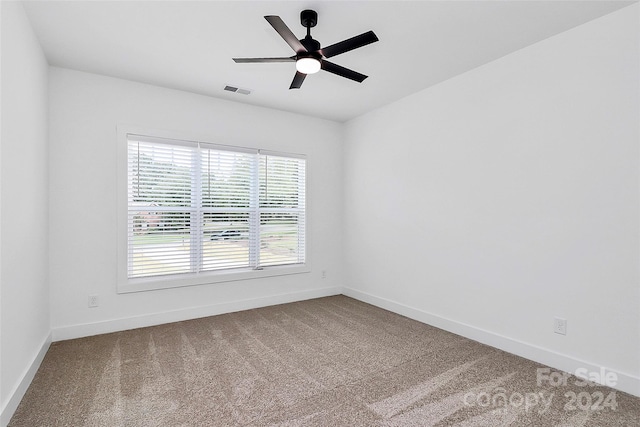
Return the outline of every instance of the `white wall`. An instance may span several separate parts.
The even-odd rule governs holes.
[[[26,389],[50,341],[49,291],[47,278],[48,270],[48,166],[47,79],[48,65],[28,21],[21,4],[17,2],[1,2],[2,60],[1,68],[2,114],[0,177],[0,230],[2,237],[0,245],[1,332],[0,403],[2,411],[0,424],[5,425]]]
[[[640,376],[640,293],[638,285],[639,204],[638,187],[638,8],[637,4],[506,57],[348,123],[344,129],[339,124],[80,72],[51,67],[47,83],[47,66],[19,3],[2,2],[2,122],[0,170],[0,220],[1,362],[0,397],[3,424],[48,344],[50,326],[60,339],[338,292],[344,282],[348,293],[543,361],[554,355],[614,369],[632,379]],[[306,153],[309,161],[312,274],[116,295],[116,125],[120,123],[206,135],[216,142]],[[564,337],[550,332],[555,315],[569,319],[569,334]],[[100,308],[88,309],[87,295],[100,296]],[[349,271],[343,277],[343,254]],[[47,146],[47,108],[50,114]],[[341,228],[347,237],[343,250]]]
[[[349,122],[346,127],[345,170],[345,223],[346,293],[561,368],[601,366],[619,371],[623,387],[640,395],[639,166],[638,4],[635,4],[505,57]],[[552,333],[554,315],[568,319],[567,336]]]
[[[341,126],[337,123],[137,83],[59,68],[50,68],[50,278],[54,340],[152,324],[340,292],[342,256],[341,250],[342,176]],[[307,154],[308,168],[308,202],[311,273],[126,294],[116,294],[116,161],[117,145],[116,127],[120,123],[155,129],[181,132],[206,137],[212,142]],[[99,295],[99,308],[87,308],[87,297],[92,294]],[[327,279],[321,279],[321,270],[327,270]]]

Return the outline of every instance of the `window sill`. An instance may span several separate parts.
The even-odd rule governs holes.
[[[132,279],[126,279],[118,283],[117,293],[119,294],[157,290],[190,286],[195,286],[219,283],[263,278],[296,274],[309,273],[311,269],[309,264],[302,265],[274,266],[258,270],[241,269],[191,274]]]

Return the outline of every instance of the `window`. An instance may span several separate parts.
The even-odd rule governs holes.
[[[130,134],[126,135],[127,157],[126,283],[131,284],[152,280],[173,280],[172,286],[191,284],[264,276],[250,273],[268,270],[285,275],[293,267],[305,266],[305,159],[301,156],[195,142]]]

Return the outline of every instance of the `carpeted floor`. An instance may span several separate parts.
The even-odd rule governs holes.
[[[576,385],[577,379],[521,358],[343,296],[337,296],[104,335],[54,343],[10,423],[9,427],[62,426],[381,426],[640,426],[640,399],[605,387],[592,385]]]

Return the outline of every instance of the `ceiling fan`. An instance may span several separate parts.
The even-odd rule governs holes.
[[[317,13],[312,10],[303,10],[300,15],[301,24],[307,29],[306,37],[299,40],[282,20],[279,16],[268,15],[264,17],[278,33],[297,54],[289,57],[261,58],[232,58],[237,63],[260,63],[283,62],[295,62],[297,70],[289,89],[296,89],[300,88],[307,75],[315,73],[321,69],[361,83],[367,76],[328,61],[326,59],[361,47],[379,40],[372,30],[326,47],[322,48],[319,42],[311,37],[310,29],[317,24]]]

